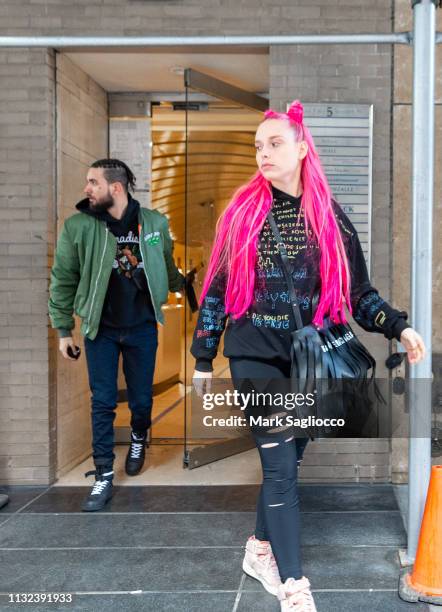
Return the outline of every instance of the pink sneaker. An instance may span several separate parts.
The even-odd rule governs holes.
[[[300,579],[288,578],[285,583],[281,584],[278,591],[278,599],[280,600],[281,608],[281,612],[317,612],[317,610],[311,593],[309,580],[304,576]]]
[[[244,572],[250,576],[261,582],[265,589],[273,595],[277,596],[281,581],[275,559],[272,552],[271,547],[269,542],[257,540],[255,536],[251,536],[246,543],[245,554],[242,567]]]

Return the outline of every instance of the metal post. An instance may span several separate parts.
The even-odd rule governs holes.
[[[416,553],[421,522],[428,488],[431,466],[431,393],[430,382],[432,375],[432,238],[434,163],[434,95],[435,73],[435,16],[436,6],[432,0],[421,0],[414,4],[413,55],[413,128],[412,163],[412,204],[411,309],[413,327],[422,335],[427,351],[426,358],[418,364],[410,367],[410,426],[409,459],[408,522],[408,542],[407,555],[410,562],[414,561]]]
[[[155,36],[137,37],[55,36],[0,36],[0,47],[46,47],[60,49],[73,49],[77,48],[90,49],[122,47],[126,48],[194,46],[249,46],[266,47],[271,45],[338,44],[411,44],[411,37],[409,32],[383,34],[381,33],[341,34],[285,35],[244,36],[240,35],[202,36]]]

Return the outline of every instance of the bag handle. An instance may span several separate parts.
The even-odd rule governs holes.
[[[298,330],[304,327],[299,307],[296,293],[292,277],[291,268],[292,267],[290,263],[285,245],[282,240],[280,233],[272,213],[273,212],[269,211],[267,218],[277,243],[276,245],[282,260],[282,267],[288,288],[289,296],[295,319],[296,327]]]

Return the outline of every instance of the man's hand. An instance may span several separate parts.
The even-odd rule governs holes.
[[[210,393],[211,388],[212,376],[212,372],[204,372],[196,370],[194,372],[192,381],[196,392],[199,397],[203,397],[204,393]]]
[[[424,358],[426,352],[424,343],[422,338],[414,329],[410,327],[403,330],[400,337],[400,341],[402,345],[403,345],[407,352],[408,360],[410,364],[416,364]]]
[[[69,336],[69,337],[60,338],[59,341],[59,349],[63,357],[68,360],[75,361],[76,361],[76,359],[69,356],[67,352],[68,347],[71,347],[73,353],[75,354],[76,350],[75,345],[73,338]]]

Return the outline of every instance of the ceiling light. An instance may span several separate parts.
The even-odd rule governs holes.
[[[177,75],[178,76],[183,76],[184,74],[185,68],[181,66],[173,66],[169,68],[169,71],[173,74]]]

